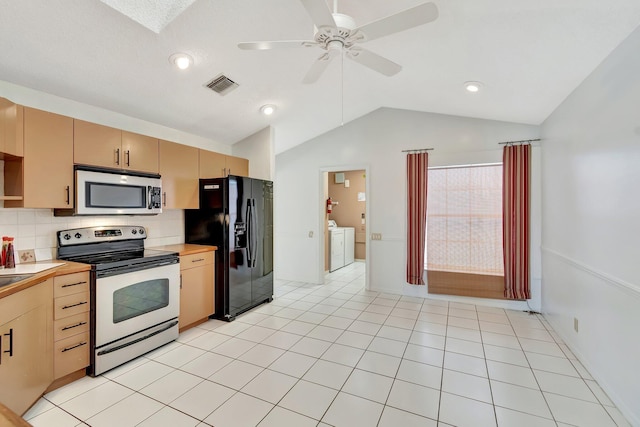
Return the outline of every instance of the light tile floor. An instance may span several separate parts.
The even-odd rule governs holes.
[[[482,306],[364,291],[364,263],[355,263],[329,275],[324,286],[290,282],[276,283],[274,302],[259,307],[229,323],[213,320],[182,333],[178,340],[96,378],[87,377],[45,395],[24,417],[36,427],[97,426],[168,426],[263,427],[348,426],[408,427],[419,426],[629,426],[622,415],[542,316]]]

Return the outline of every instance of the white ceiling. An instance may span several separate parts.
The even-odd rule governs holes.
[[[135,1],[145,9],[135,8],[135,21],[99,0],[0,0],[0,79],[146,120],[231,145],[268,125],[275,126],[276,152],[281,152],[382,106],[533,124],[540,124],[583,79],[640,23],[640,0],[434,0],[441,14],[435,22],[367,43],[365,47],[404,66],[402,72],[387,78],[345,58],[342,97],[341,61],[335,60],[316,84],[305,85],[300,82],[313,62],[324,51],[314,48],[246,52],[237,48],[238,41],[313,39],[313,24],[299,0],[217,0],[175,1],[175,8],[160,0]],[[339,0],[339,12],[351,15],[359,26],[421,3],[425,0]],[[241,86],[223,97],[202,86],[222,71]],[[169,55],[182,50],[195,58],[195,66],[183,73],[168,63]],[[472,96],[461,87],[467,80],[479,80],[485,84],[482,92]],[[259,106],[268,103],[276,104],[279,110],[269,118],[259,115]],[[152,16],[145,28],[144,9]],[[121,1],[108,0],[110,4],[127,4]]]

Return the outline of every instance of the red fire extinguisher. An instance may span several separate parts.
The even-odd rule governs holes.
[[[327,200],[326,205],[327,213],[330,214],[332,213],[332,200],[330,196]]]

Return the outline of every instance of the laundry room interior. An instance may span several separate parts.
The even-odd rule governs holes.
[[[331,272],[355,262],[365,262],[366,256],[366,174],[365,170],[346,170],[346,171],[327,172],[327,202],[325,240],[325,271]]]

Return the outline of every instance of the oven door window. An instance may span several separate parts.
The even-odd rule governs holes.
[[[169,294],[169,280],[165,278],[144,281],[133,284],[117,290],[113,294],[113,324],[118,323],[168,306],[170,297]]]
[[[101,208],[121,208],[125,209],[142,208],[147,208],[147,186],[134,185],[114,184],[89,181],[85,183],[86,201],[86,207]]]

